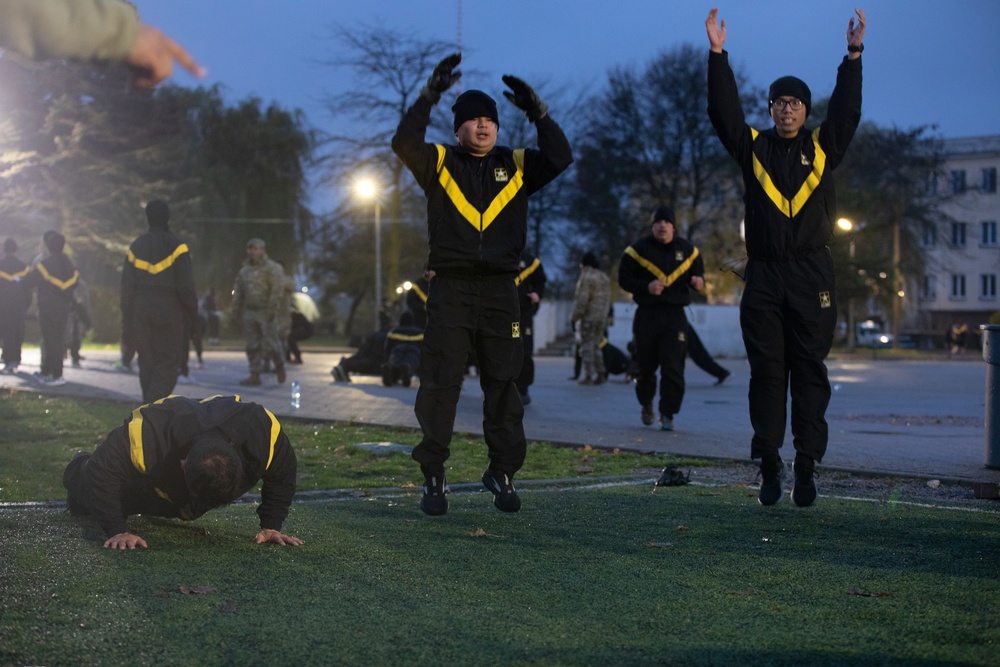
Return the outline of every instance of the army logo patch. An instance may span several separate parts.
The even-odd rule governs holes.
[[[831,307],[832,303],[830,293],[831,292],[825,291],[819,293],[820,308],[827,308]]]
[[[683,261],[684,259],[683,251],[679,250],[675,252],[675,260],[678,261]]]
[[[520,322],[512,322],[512,338],[520,338]]]
[[[681,342],[686,342],[686,332],[684,331],[679,331],[678,334],[678,341]]]
[[[804,153],[800,153],[800,157],[801,163],[804,166],[809,166],[810,164],[810,160],[806,157]]]
[[[506,168],[499,167],[494,169],[494,177],[496,182],[507,182],[509,179],[508,174]]]

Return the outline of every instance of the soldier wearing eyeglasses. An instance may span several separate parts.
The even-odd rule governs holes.
[[[741,327],[751,369],[749,404],[753,432],[751,458],[760,459],[762,481],[758,498],[762,505],[773,505],[781,499],[784,465],[778,453],[785,436],[787,393],[791,392],[791,423],[795,455],[792,500],[798,506],[810,506],[816,499],[814,468],[827,449],[828,431],[825,413],[832,393],[824,361],[831,348],[837,315],[834,297],[834,269],[828,245],[837,218],[833,171],[840,163],[860,122],[862,94],[862,59],[865,14],[857,9],[857,24],[852,16],[847,27],[847,54],[840,64],[826,119],[813,130],[805,126],[811,107],[811,93],[804,81],[788,75],[775,80],[769,90],[769,109],[774,128],[756,129],[747,124],[724,46],[727,24],[717,22],[717,10],[712,8],[705,23],[710,46],[708,73],[708,113],[721,143],[742,168],[745,191],[745,231],[748,260],[745,289],[741,304]]]

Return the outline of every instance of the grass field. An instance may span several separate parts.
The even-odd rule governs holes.
[[[642,475],[616,482],[532,483],[520,487],[525,509],[515,515],[500,514],[474,484],[457,485],[448,515],[431,519],[418,511],[419,490],[412,487],[412,462],[404,455],[373,457],[339,441],[368,435],[403,440],[404,431],[359,433],[350,428],[290,424],[300,437],[317,432],[307,461],[309,487],[358,490],[296,503],[284,529],[307,540],[300,549],[250,543],[258,527],[252,505],[234,505],[189,523],[137,517],[129,523],[151,544],[149,550],[114,552],[101,549],[98,528],[55,507],[0,507],[0,665],[485,665],[996,665],[1000,641],[1000,514],[892,501],[822,497],[814,508],[759,507],[752,487],[698,485],[655,489]],[[89,448],[128,411],[119,403],[0,394],[1,499],[43,500],[62,497],[56,476],[82,439]],[[661,460],[533,445],[538,471],[552,478],[625,473]],[[483,444],[465,440],[454,456],[468,471],[455,476],[471,483],[481,471]],[[316,486],[323,469],[343,468],[363,483]],[[377,474],[362,476],[366,466],[388,466]]]

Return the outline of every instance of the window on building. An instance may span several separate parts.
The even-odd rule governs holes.
[[[950,298],[955,299],[964,299],[966,295],[966,278],[964,274],[951,274],[951,285]]]
[[[997,221],[983,221],[981,224],[981,245],[986,246],[997,246]]]
[[[923,223],[921,227],[921,239],[922,245],[928,247],[937,245],[937,226],[932,223]]]
[[[984,300],[996,300],[997,296],[997,274],[981,274],[981,287],[980,298]]]
[[[930,275],[924,275],[921,280],[920,291],[920,298],[922,299],[931,300],[936,298],[936,276]]]
[[[997,167],[990,167],[988,168],[983,168],[982,173],[982,180],[981,191],[988,193],[995,193],[997,190]]]
[[[951,227],[951,244],[955,247],[966,247],[966,223],[962,222],[954,222]]]
[[[938,173],[930,173],[925,182],[925,196],[936,196],[938,193]]]
[[[966,170],[953,170],[951,173],[951,181],[953,193],[962,193],[966,191]]]

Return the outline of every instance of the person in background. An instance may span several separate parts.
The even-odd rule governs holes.
[[[717,363],[705,347],[689,320],[687,334],[687,341],[688,355],[691,359],[700,369],[716,378],[715,386],[721,385],[731,374],[729,370]]]
[[[26,286],[25,279],[30,271],[30,267],[18,258],[16,254],[18,247],[14,238],[7,238],[4,242],[4,256],[0,261],[0,341],[3,347],[2,359],[4,374],[16,374],[19,368],[25,328],[25,316],[31,300],[31,294]]]
[[[64,386],[66,381],[63,375],[63,363],[66,347],[65,339],[67,324],[75,299],[74,294],[79,277],[76,267],[65,253],[65,237],[57,232],[51,231],[45,233],[46,256],[37,263],[26,278],[26,286],[37,291],[37,307],[42,339],[42,361],[39,380],[44,386]]]
[[[544,268],[540,260],[527,252],[523,252],[518,266],[519,272],[515,279],[518,295],[521,323],[522,351],[523,349],[521,372],[515,380],[523,405],[528,406],[531,401],[528,391],[534,380],[535,370],[533,356],[534,339],[533,334],[534,315],[538,312],[545,291],[546,279]]]
[[[148,547],[144,538],[128,530],[127,516],[138,515],[195,520],[210,510],[232,503],[263,481],[257,512],[261,526],[255,542],[299,546],[303,540],[280,532],[295,493],[297,461],[293,449],[275,416],[259,404],[242,402],[237,396],[218,396],[201,400],[173,396],[134,409],[121,426],[113,429],[93,453],[77,452],[62,474],[70,514],[93,517],[107,537],[103,547],[124,550]]]
[[[587,251],[580,260],[580,275],[576,284],[571,320],[579,335],[580,353],[582,376],[577,383],[584,385],[599,385],[605,383],[608,375],[600,345],[606,330],[611,304],[611,287],[610,278],[600,270],[600,265],[595,253]]]
[[[799,507],[812,505],[816,500],[815,465],[822,460],[828,446],[828,426],[825,415],[832,394],[825,360],[832,346],[837,318],[834,267],[828,244],[837,218],[834,170],[842,161],[861,119],[863,38],[866,18],[860,9],[848,22],[845,51],[824,120],[815,130],[804,126],[811,110],[811,92],[804,81],[792,76],[779,77],[769,87],[768,104],[773,127],[761,131],[747,124],[725,47],[727,25],[717,20],[717,9],[711,9],[705,23],[710,49],[708,56],[708,114],[720,142],[742,170],[745,195],[746,283],[740,306],[740,321],[750,369],[749,408],[752,429],[751,458],[761,460],[761,484],[757,498],[762,505],[775,505],[783,495],[784,464],[779,454],[785,436],[789,391],[791,396],[791,425],[795,452],[792,502]]]
[[[197,297],[194,284],[192,261],[188,246],[169,230],[170,210],[166,201],[154,200],[146,204],[145,209],[148,231],[136,238],[127,251],[121,274],[121,307],[124,338],[134,344],[138,359],[140,385],[144,402],[151,402],[173,393],[181,369],[186,366],[188,341],[197,321]]]
[[[86,281],[79,277],[74,294],[74,300],[67,324],[66,340],[68,344],[67,350],[71,359],[71,365],[75,368],[81,367],[81,360],[85,358],[81,356],[80,351],[84,337],[92,325],[91,321],[89,292]]]
[[[420,509],[431,516],[447,513],[445,469],[466,361],[475,353],[483,400],[484,431],[490,462],[481,479],[494,498],[494,507],[505,512],[517,512],[522,505],[512,482],[526,455],[522,405],[515,383],[523,355],[515,277],[526,240],[528,197],[558,176],[572,163],[572,152],[566,137],[534,90],[519,78],[504,74],[503,81],[512,90],[503,94],[537,127],[537,149],[512,149],[496,145],[499,120],[495,101],[483,91],[465,90],[452,107],[457,145],[429,144],[425,139],[433,107],[459,79],[460,53],[442,59],[400,122],[390,145],[427,195],[428,253],[427,269],[434,271],[427,302],[427,320],[421,352],[420,383],[414,408],[424,436],[411,455],[420,464],[425,483]]]
[[[278,383],[284,383],[286,378],[283,346],[279,338],[279,318],[289,315],[280,311],[285,291],[284,275],[281,266],[267,257],[264,240],[252,237],[246,244],[247,258],[237,276],[233,290],[232,321],[242,324],[250,373],[248,377],[239,381],[242,386],[257,386],[261,384],[260,375],[264,368],[265,360],[273,362]]]
[[[681,407],[685,390],[684,369],[687,350],[687,334],[688,324],[684,309],[691,301],[691,288],[699,290],[704,288],[703,262],[697,247],[676,234],[674,210],[667,206],[659,206],[652,216],[651,234],[641,239],[627,248],[622,258],[619,270],[619,286],[632,294],[637,307],[633,322],[635,356],[638,366],[635,391],[641,407],[641,420],[646,426],[655,422],[653,403],[656,394],[656,372],[660,371],[659,394],[660,429],[666,431],[674,430],[673,418]]]

